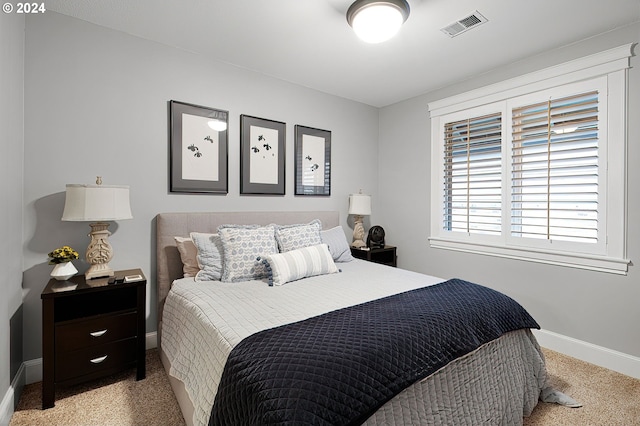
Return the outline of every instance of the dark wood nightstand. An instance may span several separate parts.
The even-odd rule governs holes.
[[[124,369],[133,367],[137,368],[136,380],[145,379],[145,361],[146,278],[140,269],[115,271],[115,277],[119,279],[125,276],[140,275],[142,279],[132,282],[120,282],[109,284],[107,278],[86,280],[84,275],[77,275],[66,281],[50,280],[42,293],[43,364],[42,409],[54,407],[56,385],[70,385],[112,374]]]
[[[351,247],[351,251],[352,255],[356,258],[387,265],[395,267],[397,266],[397,260],[396,247],[387,245],[382,248],[377,248],[365,250]]]

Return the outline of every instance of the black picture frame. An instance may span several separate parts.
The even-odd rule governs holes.
[[[285,195],[285,168],[286,154],[285,150],[286,128],[286,123],[241,114],[240,119],[241,128],[240,132],[241,148],[240,174],[240,194],[249,194]]]
[[[331,131],[314,128],[300,125],[295,125],[295,145],[294,149],[295,161],[295,195],[304,195],[327,196],[331,196]]]
[[[170,114],[170,179],[169,192],[207,193],[228,194],[228,111],[217,109],[171,100],[169,104]],[[215,130],[207,125],[211,121],[215,121],[224,126],[225,130]]]

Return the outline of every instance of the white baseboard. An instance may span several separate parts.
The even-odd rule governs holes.
[[[22,364],[24,365],[26,370],[26,384],[35,383],[42,380],[42,358],[38,358],[38,359],[26,361]],[[154,331],[146,334],[145,339],[146,349],[152,349],[157,347],[157,332]],[[1,424],[0,422],[0,426],[4,426]]]
[[[586,342],[546,330],[532,330],[535,336],[541,346],[570,356],[635,378],[640,379],[640,357],[630,355]]]
[[[155,332],[146,333],[146,348],[147,350],[152,349],[157,347],[157,332],[153,331]]]
[[[25,368],[25,380],[26,384],[30,384],[42,381],[42,358],[37,358],[39,359],[29,360],[24,362],[23,365]]]
[[[0,426],[8,426],[12,415],[14,411],[14,391],[13,387],[9,387],[3,398],[0,402]]]
[[[13,413],[15,405],[20,396],[25,385],[25,367],[23,363],[20,367],[0,404],[0,426],[8,426]]]
[[[8,426],[12,415],[14,411],[14,391],[13,387],[9,387],[3,398],[0,402],[0,426]]]

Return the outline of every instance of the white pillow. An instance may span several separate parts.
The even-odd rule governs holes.
[[[197,249],[191,238],[175,236],[174,239],[175,239],[177,248],[179,252],[183,266],[183,277],[195,277],[200,270],[197,259]]]
[[[191,232],[191,238],[197,250],[197,260],[200,271],[195,276],[195,281],[217,281],[221,280],[223,262],[222,251],[222,244],[219,234],[214,234]]]
[[[330,252],[335,262],[350,262],[354,259],[351,253],[351,250],[342,227],[337,225],[336,227],[326,230],[321,231],[322,242],[327,244]]]
[[[277,286],[306,277],[339,272],[334,262],[326,244],[320,244],[286,252],[263,256],[262,261],[266,266],[269,273],[269,286]]]
[[[262,226],[221,225],[218,230],[222,243],[223,263],[221,282],[232,282],[252,280],[266,278],[268,274],[265,266],[258,258],[264,256],[277,253],[278,249],[274,234],[275,230],[274,225]]]
[[[280,252],[285,252],[322,243],[320,233],[322,226],[320,220],[316,219],[308,224],[282,225],[275,225],[275,236]]]

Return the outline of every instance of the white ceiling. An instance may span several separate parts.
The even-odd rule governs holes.
[[[47,9],[168,45],[173,46],[304,86],[378,107],[385,106],[456,82],[539,53],[640,21],[640,0],[408,0],[411,8],[410,16],[397,36],[382,44],[370,45],[360,41],[346,22],[346,11],[353,0],[47,0]],[[439,30],[477,11],[487,18],[488,22],[452,38]]]

